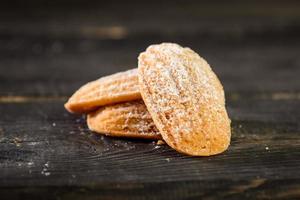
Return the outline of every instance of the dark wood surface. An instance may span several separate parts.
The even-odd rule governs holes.
[[[231,1],[225,3],[205,1],[153,1],[149,2],[135,1],[71,1],[50,2],[33,0],[25,2],[8,2],[0,7],[0,199],[300,199],[300,31],[300,3],[296,1]],[[142,51],[150,44],[164,41],[173,41],[192,48],[206,58],[220,78],[225,88],[228,112],[232,121],[232,143],[227,152],[216,156],[197,158],[179,154],[165,145],[157,145],[155,141],[150,141],[112,138],[95,134],[87,129],[84,116],[72,115],[64,110],[63,105],[66,100],[80,85],[104,75],[136,67],[138,53]]]

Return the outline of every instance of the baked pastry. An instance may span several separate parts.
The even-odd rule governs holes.
[[[198,156],[206,156],[218,154],[226,150],[230,143],[231,132],[230,123],[225,107],[225,103],[223,87],[215,74],[207,62],[196,53],[188,48],[184,48],[176,44],[167,43],[149,46],[146,51],[140,54],[138,65],[139,88],[143,99],[151,115],[156,126],[167,144],[178,151],[189,155]]]
[[[149,139],[161,139],[161,136],[154,123],[145,105],[142,100],[134,101],[107,106],[101,108],[93,112],[88,114],[87,121],[88,126],[90,130],[103,134],[111,136],[124,137],[138,138]]]
[[[132,69],[127,71],[118,73],[104,77],[94,81],[87,83],[74,93],[65,105],[65,107],[69,112],[76,113],[87,113],[101,106],[117,103],[141,99],[138,84],[137,69]]]

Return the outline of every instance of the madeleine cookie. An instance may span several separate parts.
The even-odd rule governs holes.
[[[137,69],[132,69],[127,71],[114,74],[109,76],[103,77],[97,80],[87,83],[74,93],[65,105],[65,107],[69,112],[78,113],[86,113],[93,110],[98,107],[105,105],[117,103],[134,100],[141,99],[138,84]]]
[[[112,136],[123,137],[140,138],[149,139],[161,139],[161,136],[154,123],[144,103],[140,100],[141,101],[135,101],[124,103],[117,104],[103,107],[96,111],[88,114],[87,122],[89,129],[98,133],[102,133],[106,135]]]
[[[164,43],[159,45],[152,45],[144,52],[139,55],[138,71],[140,91],[147,108],[151,115],[157,128],[168,145],[178,151],[189,155],[198,156],[207,156],[217,154],[226,150],[230,143],[231,132],[229,119],[225,108],[224,92],[221,84],[217,77],[211,69],[208,63],[196,53],[188,48],[184,48],[176,44],[168,43]]]

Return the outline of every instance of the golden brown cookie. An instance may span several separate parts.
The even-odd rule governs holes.
[[[224,92],[221,84],[217,77],[211,69],[208,63],[196,53],[188,48],[184,48],[176,44],[168,43],[149,46],[146,51],[140,54],[138,70],[140,91],[144,101],[157,127],[166,143],[178,151],[189,155],[198,156],[207,156],[217,154],[226,150],[230,143],[231,132],[229,119],[225,108]]]
[[[103,77],[97,80],[87,83],[74,93],[65,105],[65,107],[69,112],[78,113],[86,113],[95,109],[101,106],[106,105],[123,102],[134,100],[141,99],[138,84],[137,69],[132,69],[127,71],[114,74],[109,76]]]
[[[124,137],[138,138],[149,139],[161,139],[161,136],[154,123],[145,105],[142,100],[138,101],[134,101],[107,106],[103,107],[96,111],[88,114],[87,123],[90,130],[107,135],[111,136]]]

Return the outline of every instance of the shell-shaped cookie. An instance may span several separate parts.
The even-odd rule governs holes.
[[[157,127],[166,143],[176,150],[189,155],[200,156],[207,156],[217,154],[226,150],[230,143],[231,132],[229,119],[225,108],[225,103],[223,87],[215,74],[207,62],[196,53],[188,48],[184,48],[176,44],[168,43],[164,43],[159,45],[152,45],[144,52],[140,54],[138,66],[139,74],[139,84],[142,97]]]
[[[161,136],[154,123],[145,105],[142,100],[138,101],[134,101],[107,106],[103,107],[96,111],[88,114],[87,122],[89,129],[90,129],[96,132],[111,136],[124,137],[138,138],[149,139],[161,139]]]
[[[141,99],[141,96],[139,91],[138,82],[137,69],[132,69],[127,71],[118,73],[104,77],[94,81],[87,83],[74,93],[65,105],[65,107],[69,112],[76,113],[86,113],[95,109],[101,106],[117,103]]]

